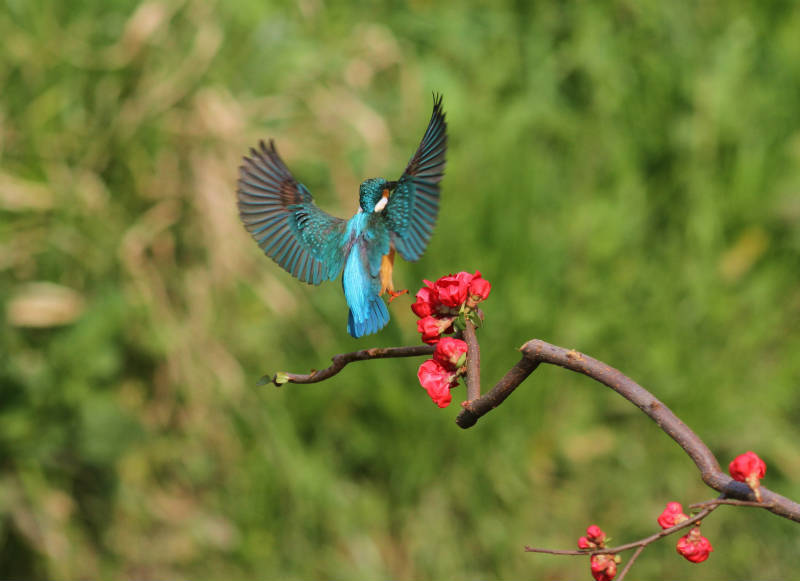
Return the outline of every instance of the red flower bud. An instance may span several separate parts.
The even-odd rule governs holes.
[[[669,528],[687,520],[689,517],[683,513],[682,505],[677,502],[671,502],[667,504],[665,509],[657,519],[659,525],[664,529]]]
[[[590,549],[603,548],[606,538],[605,533],[596,525],[591,525],[586,529],[587,536],[583,536],[578,539],[578,548],[583,549]]]
[[[416,302],[411,305],[411,309],[417,316],[421,318],[432,315],[434,313],[436,305],[431,286],[423,286],[416,294]],[[427,285],[430,281],[425,281]]]
[[[763,478],[766,472],[766,465],[760,457],[752,451],[749,451],[736,457],[729,465],[729,473],[735,480],[745,482],[753,489],[756,499],[761,502],[760,483],[760,479]]]
[[[469,294],[473,301],[478,302],[487,298],[491,289],[491,285],[488,280],[483,279],[480,272],[477,270],[469,285]]]
[[[418,374],[418,378],[422,387],[426,390],[433,401],[441,408],[447,407],[451,403],[452,397],[449,390],[457,385],[457,376],[444,368],[439,362],[432,360],[427,360],[419,367]]]
[[[602,547],[606,539],[606,535],[599,526],[595,525],[591,525],[586,529],[588,539]]]
[[[701,535],[699,526],[696,526],[686,535],[679,539],[676,548],[678,553],[691,562],[698,563],[705,561],[713,550],[713,548],[707,538]]]
[[[753,475],[760,479],[764,477],[766,470],[766,464],[752,450],[738,456],[730,463],[729,468],[730,475],[736,480],[746,482],[748,476]]]
[[[462,356],[467,353],[467,344],[462,340],[449,337],[443,337],[437,343],[433,355],[434,359],[443,365],[446,369],[455,371],[458,367],[458,363]]]
[[[617,573],[617,563],[614,555],[604,554],[594,555],[590,559],[591,574],[596,581],[609,581],[613,580]]]
[[[434,284],[435,297],[438,302],[447,307],[454,308],[458,308],[466,301],[469,281],[454,275],[451,275],[439,278]]]

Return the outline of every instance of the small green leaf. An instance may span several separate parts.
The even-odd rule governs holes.
[[[289,382],[289,376],[287,372],[283,372],[276,373],[272,382],[279,386]]]
[[[483,321],[479,315],[478,312],[474,310],[470,312],[469,317],[470,319],[473,323],[476,328],[481,328],[483,325]]]
[[[463,353],[458,360],[456,364],[457,369],[462,367],[465,365],[467,357],[467,353]]]

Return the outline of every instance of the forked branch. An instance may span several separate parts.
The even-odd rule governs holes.
[[[552,364],[587,376],[615,391],[645,413],[686,452],[698,468],[702,479],[708,486],[722,494],[723,499],[743,501],[748,505],[754,504],[790,520],[800,522],[800,504],[760,486],[762,500],[758,502],[751,488],[746,484],[735,480],[722,471],[716,458],[704,442],[663,403],[648,391],[616,369],[585,354],[533,339],[521,346],[522,357],[491,390],[481,396],[477,365],[467,365],[467,382],[470,399],[464,402],[455,422],[462,428],[470,428],[483,416],[498,406],[542,363]],[[334,356],[330,367],[307,374],[280,373],[262,378],[261,383],[313,383],[325,380],[337,374],[350,362],[393,357],[413,357],[433,354],[433,347],[429,345],[367,349]],[[464,338],[473,350],[477,344],[473,333],[466,332]]]

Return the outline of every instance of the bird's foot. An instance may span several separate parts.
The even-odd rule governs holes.
[[[390,303],[398,297],[409,292],[408,289],[406,289],[398,291],[388,290],[387,288],[387,293],[390,295],[389,302]]]

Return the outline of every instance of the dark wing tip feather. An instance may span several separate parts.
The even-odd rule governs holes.
[[[439,205],[440,182],[443,177],[446,163],[447,135],[446,115],[443,109],[443,94],[433,92],[433,108],[430,120],[419,145],[409,162],[398,183],[405,184],[403,202],[397,199],[392,209],[398,211],[398,217],[393,226],[396,247],[406,260],[416,260],[422,255],[429,240],[438,215]]]
[[[304,282],[317,284],[330,278],[336,264],[330,267],[325,265],[325,259],[315,250],[326,241],[315,240],[316,234],[308,229],[311,214],[317,224],[322,224],[324,232],[337,229],[342,221],[323,212],[314,206],[312,197],[308,190],[296,181],[278,154],[274,140],[262,140],[243,157],[237,182],[237,202],[240,218],[247,230],[264,253],[292,275]]]

